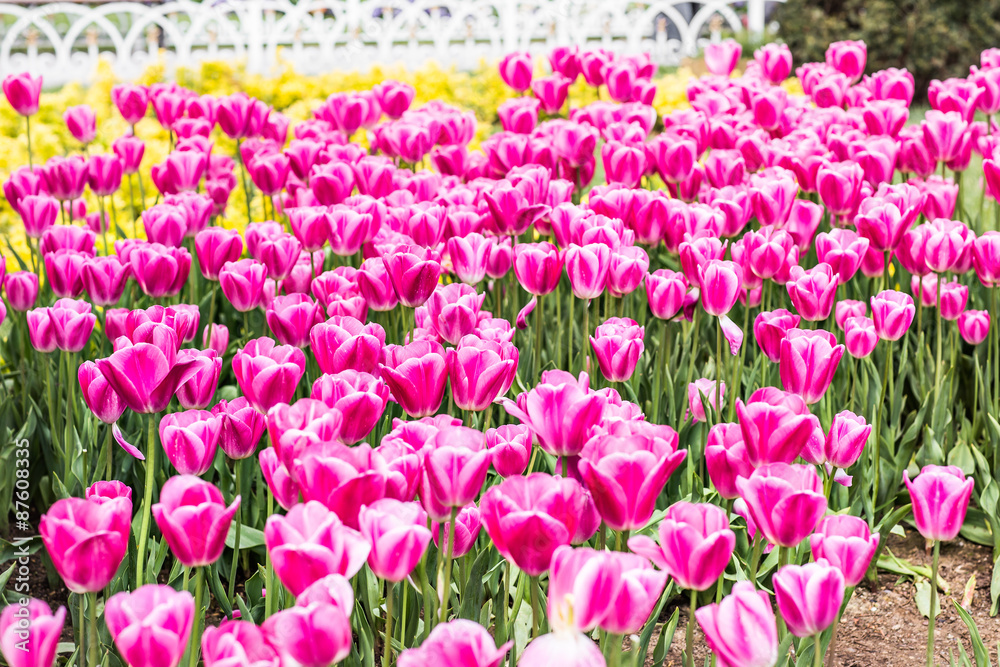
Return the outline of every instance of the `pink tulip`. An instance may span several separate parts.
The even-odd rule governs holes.
[[[282,152],[260,152],[251,160],[247,162],[247,171],[252,181],[263,194],[268,197],[273,197],[278,194],[284,189],[290,170],[290,159]]]
[[[310,332],[312,349],[322,373],[337,373],[349,369],[366,373],[377,373],[379,358],[385,342],[385,333],[381,326],[375,323],[363,324],[354,317],[332,317],[324,323],[316,324]]]
[[[961,114],[955,111],[948,111],[930,110],[924,116],[921,126],[926,147],[931,158],[938,162],[948,162],[954,160],[958,155],[961,148],[961,142],[964,134],[968,128],[968,124]]]
[[[538,123],[538,114],[540,103],[536,98],[520,97],[507,100],[500,105],[497,110],[501,125],[505,131],[523,134],[531,134],[534,130]]]
[[[64,120],[71,135],[78,141],[85,145],[93,141],[96,136],[96,117],[92,108],[87,105],[80,105],[67,108],[63,115]]]
[[[951,541],[957,536],[965,518],[975,481],[971,477],[966,478],[961,469],[955,466],[947,466],[927,465],[922,468],[919,475],[911,482],[907,470],[902,474],[912,502],[914,519],[918,530],[922,536],[929,540]]]
[[[594,336],[590,336],[590,341],[602,373],[610,382],[623,382],[629,380],[635,370],[638,360],[644,349],[643,338],[645,329],[633,320],[625,318],[611,318],[598,326]]]
[[[781,343],[789,331],[798,327],[800,317],[791,313],[785,309],[778,309],[773,311],[765,311],[758,314],[754,321],[754,336],[761,350],[772,362],[777,363],[780,358]]]
[[[394,309],[398,301],[386,267],[381,257],[375,257],[364,260],[357,274],[357,282],[359,290],[370,309],[381,312]]]
[[[46,603],[37,599],[22,597],[17,603],[6,606],[0,616],[0,651],[10,667],[53,667],[60,638],[63,629],[66,613],[66,607],[60,607],[54,615]]]
[[[462,337],[473,332],[478,322],[480,310],[486,295],[477,293],[474,287],[459,282],[437,287],[426,302],[426,306],[432,328],[444,341],[457,346]]]
[[[179,356],[177,352],[179,345],[176,333],[166,324],[148,323],[136,328],[131,340],[123,337],[116,341],[116,349],[109,358],[98,359],[96,363],[104,377],[129,408],[136,412],[145,414],[161,412],[166,408],[178,387],[189,379],[198,369],[197,362],[193,358]]]
[[[787,79],[792,69],[793,60],[791,52],[786,44],[769,43],[754,51],[754,58],[760,67],[764,76],[771,84],[776,85]]]
[[[504,661],[505,655],[514,643],[511,641],[498,648],[489,632],[476,622],[462,619],[456,619],[449,622],[436,625],[419,647],[405,650],[399,655],[397,667],[422,667],[435,664],[453,667],[499,667]]]
[[[606,667],[606,661],[599,646],[589,637],[581,633],[567,632],[548,633],[531,640],[518,661],[518,665],[529,667],[537,665],[553,665],[558,664],[562,667]]]
[[[247,245],[255,259],[267,267],[268,277],[276,281],[284,280],[289,276],[301,253],[302,247],[299,241],[293,235],[281,233],[273,236],[261,238],[252,249],[248,240]]]
[[[636,246],[623,246],[616,250],[612,251],[610,261],[608,276],[608,289],[615,298],[620,298],[635,291],[641,284],[649,268],[649,257],[645,250]]]
[[[408,307],[414,308],[425,303],[436,288],[441,271],[441,265],[427,249],[414,245],[399,245],[381,256],[391,283],[400,303]]]
[[[305,370],[306,361],[303,350],[286,345],[280,347],[270,338],[263,337],[251,340],[235,354],[232,362],[234,373],[241,391],[253,407],[262,412],[266,412],[272,407],[280,403],[289,403]]]
[[[728,499],[738,498],[739,494],[735,484],[736,479],[749,477],[754,468],[750,463],[739,424],[720,423],[713,426],[709,431],[706,444],[705,455],[706,467],[711,481],[721,496]]]
[[[342,413],[343,417],[338,437],[344,443],[353,444],[362,440],[369,435],[382,416],[389,398],[389,388],[383,381],[370,374],[347,369],[334,375],[323,375],[313,383],[311,397]]]
[[[311,501],[293,506],[286,516],[274,515],[268,518],[265,530],[265,543],[271,555],[275,572],[283,584],[296,596],[300,594],[315,582],[331,574],[337,574],[351,578],[363,567],[370,551],[370,545],[359,532],[344,525],[336,514],[327,509],[319,502]]]
[[[352,645],[351,625],[348,615],[349,610],[345,610],[338,605],[318,602],[302,606],[297,606],[281,611],[267,619],[261,627],[266,641],[278,655],[281,664],[299,665],[303,667],[324,667],[341,661],[350,654]]]
[[[88,164],[88,183],[94,194],[100,197],[112,195],[120,188],[123,171],[123,164],[115,154],[100,154],[90,157]]]
[[[840,284],[846,284],[856,273],[869,247],[870,240],[850,230],[835,228],[829,232],[819,234],[816,238],[816,248],[819,261],[830,265]]]
[[[778,546],[795,547],[814,530],[827,508],[827,502],[822,490],[822,483],[812,466],[781,463],[770,463],[757,468],[748,479],[738,479],[736,484],[755,524],[769,542]]]
[[[716,406],[716,381],[703,378],[688,384],[687,393],[689,410],[685,417],[690,414],[696,423],[707,421],[705,406],[706,402],[713,411],[717,411],[721,406]],[[726,387],[722,381],[718,394],[720,400],[724,400]]]
[[[270,490],[281,507],[288,511],[300,502],[300,488],[287,469],[278,459],[273,447],[262,449],[259,456],[259,461],[264,478]]]
[[[646,162],[645,151],[641,148],[614,141],[603,144],[601,151],[601,158],[608,183],[620,183],[629,188],[634,188],[639,184],[646,170]]]
[[[839,569],[830,565],[825,559],[803,565],[785,565],[774,574],[773,581],[777,606],[790,633],[798,637],[817,636],[838,618],[845,591],[845,577]]]
[[[825,559],[832,567],[840,570],[847,586],[857,586],[864,577],[877,550],[880,538],[879,534],[872,534],[866,522],[858,517],[847,515],[831,515],[821,521],[815,532],[809,539],[811,551],[815,560]]]
[[[556,74],[536,79],[531,82],[531,91],[539,101],[543,110],[548,114],[558,114],[566,104],[571,81],[560,74]]]
[[[110,583],[123,559],[127,550],[131,516],[131,502],[127,497],[103,502],[71,498],[56,501],[40,521],[39,531],[57,572],[71,591],[79,594],[99,591]]]
[[[482,340],[473,334],[462,338],[457,348],[448,350],[446,356],[452,393],[457,406],[464,410],[482,411],[507,392],[514,381],[519,355],[517,348],[511,343]]]
[[[209,412],[202,410],[186,410],[188,411],[167,414],[160,419],[159,426],[160,441],[168,459],[175,469],[183,475],[202,475],[211,467],[218,445],[221,432],[221,421]]]
[[[702,303],[706,313],[717,316],[726,315],[735,304],[740,292],[743,280],[743,273],[739,265],[731,261],[717,260],[711,260],[705,266],[699,267],[699,275]]]
[[[729,77],[738,64],[742,51],[742,47],[736,40],[728,39],[721,42],[707,44],[704,50],[704,57],[707,68],[713,75]]]
[[[640,564],[643,560],[630,554],[614,554],[587,548],[575,549],[564,544],[554,551],[550,570],[547,605],[548,617],[554,632],[589,632],[596,628],[607,615],[621,584],[620,580],[625,559],[636,559]]]
[[[81,197],[86,186],[87,170],[87,161],[81,156],[71,156],[67,158],[56,157],[48,159],[41,171],[45,190],[61,202],[77,200]]]
[[[852,357],[860,359],[869,356],[874,350],[879,340],[874,321],[867,317],[850,317],[844,322],[845,345],[848,352]]]
[[[278,654],[267,644],[262,629],[250,621],[232,620],[223,622],[217,627],[206,627],[202,636],[201,649],[201,656],[206,667],[235,667],[239,666],[270,667],[278,667]]]
[[[431,539],[431,532],[427,527],[426,514],[417,503],[405,503],[398,500],[386,498],[362,508],[359,517],[360,531],[371,546],[368,558],[368,564],[376,576],[387,581],[397,583],[405,580],[420,561]]]
[[[805,321],[815,322],[827,319],[832,312],[837,289],[839,283],[831,266],[825,263],[821,263],[807,271],[798,266],[792,266],[790,273],[790,280],[785,285],[793,305]]]
[[[527,477],[512,477],[489,489],[483,496],[480,506],[484,528],[502,556],[533,577],[548,571],[553,553],[559,546],[584,542],[595,533],[600,521],[589,495],[577,481],[535,472]]]
[[[2,83],[3,91],[9,103],[18,114],[24,116],[31,116],[38,112],[42,81],[42,76],[33,76],[26,72],[6,75]]]
[[[222,493],[212,484],[192,475],[182,474],[169,478],[160,491],[160,502],[152,505],[152,513],[159,527],[176,558],[186,566],[195,567],[210,565],[221,557],[232,520],[242,499],[238,496],[228,508],[224,503]]]
[[[149,584],[130,592],[124,591],[113,595],[107,602],[105,608],[105,622],[116,647],[127,665],[138,667],[177,667],[183,658],[195,618],[195,599],[188,591],[177,591],[166,585]]]
[[[831,43],[826,50],[826,63],[855,82],[859,80],[864,73],[867,56],[867,48],[865,42],[860,41],[843,41]]]
[[[532,434],[528,426],[522,425],[505,425],[485,431],[485,437],[486,445],[490,452],[491,462],[497,474],[504,478],[521,475],[527,467],[530,459],[532,444]]]
[[[973,238],[969,229],[961,222],[940,218],[927,224],[925,252],[925,259],[927,267],[935,273],[942,273],[955,270],[965,254],[970,250],[973,243]]]
[[[234,262],[229,260],[223,264],[218,276],[219,283],[223,293],[237,311],[244,312],[255,310],[260,306],[263,300],[264,282],[267,276],[265,265],[253,259],[243,259]]]
[[[188,278],[190,272],[191,258],[190,253],[184,248],[174,248],[155,243],[149,243],[135,246],[128,256],[132,273],[142,292],[150,297],[159,298],[178,294]]]
[[[4,290],[7,294],[7,301],[13,309],[19,312],[23,312],[32,308],[38,298],[38,275],[29,271],[14,271],[7,274],[3,282]]]
[[[219,280],[221,272],[227,263],[236,262],[243,253],[243,242],[237,230],[229,230],[219,227],[210,227],[199,231],[195,237],[195,247],[201,273],[208,280]]]
[[[88,407],[98,419],[107,424],[114,424],[125,410],[126,406],[123,400],[109,384],[95,363],[91,361],[84,361],[78,369],[78,378],[82,395]]]
[[[513,252],[513,267],[518,281],[525,290],[534,295],[539,296],[552,292],[558,284],[562,272],[564,257],[553,244],[546,242],[539,243],[522,243],[517,245]],[[600,271],[600,263],[599,252],[595,250],[593,256],[580,257],[581,276],[585,268]],[[607,255],[604,262],[605,280],[609,257]],[[601,281],[601,291],[603,291],[603,281]]]
[[[26,315],[26,321],[28,328],[29,341],[35,350],[44,353],[51,353],[57,349],[55,336],[49,308],[39,308],[28,311]]]
[[[652,314],[657,318],[667,320],[671,319],[680,312],[687,289],[686,281],[681,273],[672,271],[668,269],[660,269],[647,275],[645,280],[647,297]]]
[[[964,310],[968,300],[968,287],[955,281],[939,283],[937,287],[937,298],[939,302],[942,320],[950,321],[956,321]]]
[[[698,271],[699,267],[711,260],[722,260],[725,256],[726,246],[720,239],[713,237],[702,237],[682,242],[679,246],[681,266],[685,277],[689,283],[697,284],[699,282]]]
[[[818,420],[810,413],[804,400],[798,396],[773,388],[765,388],[753,393],[746,404],[737,400],[736,409],[749,463],[754,467],[776,462],[790,463],[799,455],[819,426]]]
[[[679,136],[662,136],[647,144],[652,152],[651,157],[655,162],[657,172],[666,183],[680,183],[686,181],[694,171],[698,156],[698,147],[695,141]]]
[[[270,111],[264,103],[254,98],[250,98],[246,93],[241,92],[218,98],[217,115],[217,121],[219,126],[228,137],[239,140],[255,136],[261,133]]]
[[[441,521],[450,517],[451,513],[473,502],[482,488],[490,462],[489,450],[485,446],[483,434],[465,427],[455,427],[441,430],[423,449],[424,471],[420,494],[423,505],[433,520]]]
[[[721,603],[707,605],[695,611],[695,618],[705,634],[707,643],[717,658],[720,667],[769,667],[775,664],[778,658],[778,636],[776,622],[767,592],[755,590],[753,582],[738,582],[733,586],[732,593],[724,598]],[[739,628],[740,632],[734,632],[732,628]]]
[[[61,249],[54,252],[50,252],[44,255],[45,274],[54,294],[58,297],[76,297],[83,293],[84,287],[82,279],[82,268],[89,258],[86,254],[71,249]]]
[[[977,275],[984,286],[991,287],[1000,285],[1000,232],[990,230],[975,239],[972,250],[975,270]]]
[[[112,87],[111,96],[113,102],[126,123],[133,126],[145,117],[148,109],[149,99],[149,92],[143,85],[119,84]]]
[[[18,203],[18,211],[24,226],[25,234],[30,238],[41,238],[44,232],[53,226],[59,213],[59,202],[55,198],[45,194],[31,194],[22,197]]]
[[[506,85],[519,93],[528,90],[531,85],[533,65],[531,55],[525,52],[513,52],[506,55],[499,64],[500,75]]]
[[[289,294],[275,297],[265,313],[267,323],[278,342],[300,348],[308,346],[310,339],[310,332],[313,326],[323,321],[323,312],[322,307],[306,294]]]
[[[417,418],[432,415],[437,412],[443,398],[447,376],[447,363],[443,348],[437,342],[428,340],[418,340],[402,346],[392,345],[384,347],[384,362],[380,364],[380,374],[389,386],[394,399],[409,416]]]
[[[832,214],[838,216],[846,216],[852,213],[857,207],[864,173],[860,165],[853,162],[843,162],[829,165],[820,169],[817,175],[817,185],[821,200]]]
[[[453,555],[458,558],[468,553],[474,546],[481,528],[481,515],[478,509],[473,503],[459,510],[455,525],[455,543]],[[450,530],[450,521],[444,522],[434,522],[432,526],[433,539],[434,543],[442,553],[446,553]]]
[[[824,460],[837,468],[846,469],[856,463],[863,451],[873,427],[868,424],[864,418],[849,411],[843,411],[835,415],[824,444]]]
[[[85,291],[93,304],[104,307],[116,305],[121,298],[131,273],[130,264],[122,263],[115,255],[105,257],[95,257],[85,262],[82,267],[81,276]]]
[[[115,140],[112,147],[115,154],[121,162],[123,175],[129,175],[137,173],[144,157],[145,147],[145,142],[133,136],[125,135]]]
[[[589,377],[584,373],[577,379],[562,371],[547,371],[542,374],[541,382],[532,389],[519,395],[516,404],[508,399],[503,399],[504,407],[510,415],[515,417],[530,428],[543,450],[554,456],[574,456],[580,453],[590,435],[591,428],[600,423],[604,410],[605,402],[602,396],[589,390]]]
[[[912,323],[915,313],[915,306],[911,296],[894,290],[884,290],[875,296],[871,297],[872,317],[878,337],[891,342],[901,339]]]
[[[599,434],[590,439],[580,454],[579,469],[581,477],[592,495],[598,510],[607,525],[616,530],[634,530],[647,524],[655,508],[656,499],[662,491],[669,477],[684,460],[686,452],[677,450],[677,433],[669,427],[636,422],[616,422],[606,434]]]
[[[826,392],[830,385],[845,349],[843,345],[838,345],[835,334],[822,330],[810,330],[792,329],[781,343],[781,348],[779,368],[782,385],[786,390],[799,395],[810,405],[818,402]]]
[[[257,445],[265,429],[265,423],[264,416],[250,405],[246,398],[238,397],[231,401],[221,401],[212,408],[212,414],[218,418],[221,426],[220,430],[219,445],[230,459],[238,460],[251,457],[256,450]]]
[[[729,522],[723,509],[706,503],[694,504],[682,501],[674,504],[667,511],[659,526],[659,545],[647,536],[636,536],[629,539],[628,546],[634,552],[649,559],[656,565],[669,573],[681,588],[703,591],[711,587],[724,572],[732,555],[735,545],[735,534],[729,528]]]
[[[977,345],[983,342],[987,338],[989,331],[991,322],[989,313],[984,310],[968,310],[959,314],[958,321],[958,325],[959,331],[963,339],[968,343],[972,345]]]

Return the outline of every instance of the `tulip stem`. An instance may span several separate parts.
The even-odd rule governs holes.
[[[540,381],[542,370],[541,348],[542,342],[542,297],[538,295],[536,304],[535,321],[535,339],[534,354],[535,366],[536,384]]]
[[[200,650],[202,629],[202,623],[204,615],[203,605],[204,585],[204,567],[197,567],[195,575],[195,616],[193,620],[193,626],[190,643],[189,667],[197,667]]]
[[[274,573],[270,550],[266,549],[265,580],[266,591],[265,598],[265,619],[271,616],[273,608],[273,602],[276,598],[276,592],[274,588]],[[267,517],[273,516],[274,511],[274,496],[272,491],[270,485],[267,485]]]
[[[86,594],[78,594],[79,602],[78,625],[76,632],[79,645],[78,660],[79,667],[84,667],[87,656],[87,650],[86,646],[87,640],[87,632],[85,628],[86,610]]]
[[[452,508],[450,520],[448,526],[448,541],[446,547],[446,553],[444,567],[444,573],[442,593],[442,600],[440,614],[440,622],[443,623],[447,622],[450,597],[451,573],[454,554],[454,545],[456,528],[456,524],[459,508]]]
[[[715,424],[721,423],[721,388],[724,375],[723,368],[722,343],[723,334],[721,318],[717,318],[716,363],[715,399],[714,403],[714,407],[712,411]]]
[[[241,177],[247,208],[247,221],[249,225],[252,221],[251,214],[252,206],[252,202],[249,188],[247,182],[247,174],[245,165],[242,158],[241,146],[242,140],[237,140],[237,158],[239,162],[241,170]]]
[[[234,544],[228,588],[228,598],[232,606],[234,598],[235,585],[239,563],[240,544],[241,538],[242,490],[242,480],[241,470],[243,460],[235,460],[234,465],[235,489],[235,496],[241,499],[240,504],[236,507],[235,522]]]
[[[941,380],[943,369],[942,353],[943,343],[941,305],[942,299],[942,277],[939,273],[936,288],[936,351],[935,374],[935,408],[934,412],[936,413],[940,398]]]
[[[88,594],[89,598],[89,624],[90,636],[88,641],[89,649],[88,662],[91,667],[96,667],[99,663],[98,657],[99,641],[97,614],[97,595],[95,591]]]
[[[778,565],[774,573],[780,572],[788,563],[789,557],[789,547],[778,546]],[[778,626],[778,637],[779,641],[784,640],[788,633],[787,626],[779,608],[777,616]]]
[[[386,580],[386,605],[385,628],[385,643],[383,651],[383,667],[389,667],[391,661],[392,645],[392,626],[393,604],[393,582]]]
[[[155,480],[156,448],[156,414],[150,414],[148,421],[146,470],[143,493],[143,513],[138,544],[136,587],[141,587],[145,582],[145,557],[149,531],[152,497]]]
[[[875,526],[875,517],[878,500],[878,494],[880,482],[879,477],[881,443],[885,401],[889,375],[891,371],[892,355],[892,341],[889,341],[886,351],[886,356],[882,381],[882,385],[875,426],[876,432],[875,446],[873,450],[873,477],[872,482],[873,486],[872,497],[872,526]]]
[[[591,304],[590,300],[586,300],[584,308],[584,329],[582,333],[582,343],[585,354],[585,359],[584,370],[590,374],[590,348],[589,337],[590,335],[589,314]]]
[[[757,582],[757,577],[760,559],[763,549],[763,541],[762,536],[758,533],[755,537],[753,547],[750,566],[750,582],[756,586]]]
[[[105,442],[106,448],[106,480],[111,481],[113,472],[114,444],[112,441],[112,429],[111,425],[106,425],[106,430]]]
[[[814,634],[814,652],[813,667],[822,667],[823,662],[822,659],[821,633]]]
[[[680,401],[679,410],[677,416],[684,415],[684,404],[687,394],[687,389],[691,382],[693,377],[695,361],[699,347],[697,338],[698,330],[699,314],[700,310],[696,307],[693,312],[691,324],[689,328],[689,348],[687,351],[689,359],[686,378],[681,391],[677,393],[680,395]]]
[[[567,368],[572,374],[574,371],[573,363],[574,357],[574,348],[573,344],[574,336],[574,327],[575,321],[574,317],[575,305],[575,297],[570,291],[569,298],[569,316],[567,320],[568,326],[567,355]]]
[[[690,600],[689,613],[686,630],[686,663],[687,667],[694,667],[694,658],[693,654],[694,640],[695,612],[697,608],[697,590],[691,588],[690,595]]]
[[[660,401],[663,376],[668,357],[666,351],[669,325],[667,321],[663,319],[660,345],[656,365],[656,371],[654,377],[654,381],[652,401],[652,411],[651,420],[655,423],[660,423]]]
[[[30,115],[25,115],[26,127],[26,134],[28,154],[29,164],[29,169],[33,169],[33,155],[31,139],[30,122]]]
[[[934,667],[935,615],[935,608],[937,604],[937,593],[939,564],[940,544],[940,540],[935,540],[933,548],[932,567],[932,576],[929,609],[929,623],[927,649],[926,652],[927,667]]]
[[[535,638],[539,636],[540,618],[540,610],[538,593],[540,584],[537,577],[531,576],[529,580],[532,614],[532,633],[531,637]]]

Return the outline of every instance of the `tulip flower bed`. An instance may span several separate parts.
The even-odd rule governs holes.
[[[497,108],[502,129],[473,146],[476,116],[439,100],[416,105],[413,86],[388,79],[367,90],[332,94],[293,125],[256,97],[199,95],[177,84],[115,86],[109,93],[128,130],[107,154],[89,150],[97,122],[90,107],[66,108],[64,121],[84,152],[36,162],[30,149],[41,81],[24,74],[7,76],[3,93],[23,120],[30,163],[12,173],[3,190],[30,240],[30,256],[4,278],[2,429],[12,444],[0,490],[11,495],[13,550],[42,549],[71,595],[56,611],[17,586],[0,618],[0,648],[9,664],[52,667],[61,636],[72,638],[68,664],[147,667],[443,665],[464,667],[704,664],[746,667],[835,664],[860,631],[850,600],[878,596],[878,570],[910,578],[929,617],[926,639],[907,656],[925,664],[989,664],[996,623],[978,626],[939,573],[968,567],[988,578],[994,614],[1000,592],[1000,339],[992,325],[1000,276],[1000,140],[1000,50],[987,51],[967,79],[934,83],[924,120],[907,125],[914,84],[906,71],[865,72],[864,43],[832,43],[823,62],[798,67],[805,97],[780,87],[794,69],[787,47],[766,44],[735,78],[741,47],[729,40],[706,48],[707,75],[688,84],[690,108],[658,116],[649,58],[556,48],[542,76],[527,53],[506,56],[497,71],[514,94]],[[169,152],[149,167],[156,203],[133,210],[106,206],[132,185],[144,155],[143,131],[156,122],[168,133]],[[73,223],[75,203],[88,191],[100,208],[92,229]],[[950,632],[962,627],[965,643],[934,635],[937,609]],[[31,582],[27,554],[2,577]],[[597,101],[574,106],[568,91],[588,85]],[[886,662],[880,653],[850,656],[850,665]]]

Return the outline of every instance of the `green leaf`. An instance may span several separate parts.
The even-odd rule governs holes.
[[[265,545],[264,536],[263,532],[244,523],[241,528],[240,545],[240,550],[255,548],[261,547]],[[231,524],[226,539],[225,544],[227,548],[233,549],[235,545],[235,524]]]
[[[1000,558],[994,562],[993,572],[990,589],[991,603],[990,616],[996,616],[998,612],[998,606],[1000,606]]]
[[[957,612],[969,631],[974,654],[976,661],[976,667],[992,667],[989,651],[984,644],[975,622],[966,610],[959,605],[956,601],[951,600]],[[962,651],[964,655],[964,647]]]
[[[919,580],[916,584],[915,602],[919,613],[925,617],[930,618],[931,608],[931,585],[929,581],[925,580]],[[939,615],[941,611],[940,604],[940,596],[936,597],[933,612],[935,617]]]
[[[227,617],[232,617],[232,607],[227,595],[226,589],[224,588],[220,579],[219,570],[219,564],[218,562],[209,567],[209,572],[205,572],[213,595]]]
[[[36,553],[42,548],[43,544],[40,536],[34,536],[23,540],[19,539],[16,544],[0,538],[0,563],[4,563],[21,557],[25,555],[30,555]]]
[[[483,604],[484,590],[482,583],[486,569],[489,565],[493,549],[483,549],[476,558],[469,572],[468,578],[464,585],[461,606],[458,615],[460,619],[477,620]]]
[[[789,633],[779,645],[778,650],[778,660],[775,667],[784,667],[789,664],[789,649],[791,646],[794,636]]]
[[[674,610],[670,618],[662,627],[656,646],[653,653],[653,664],[663,667],[667,651],[672,643],[673,639],[679,620],[679,607]]]

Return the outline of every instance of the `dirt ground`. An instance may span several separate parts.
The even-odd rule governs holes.
[[[915,587],[911,579],[880,571],[878,587],[870,588],[864,583],[857,587],[844,615],[838,633],[835,664],[839,667],[920,667],[926,666],[925,649],[929,621],[918,612],[914,597]],[[935,647],[938,664],[949,665],[949,649],[957,661],[959,641],[963,643],[967,653],[974,662],[967,628],[954,609],[951,600],[961,601],[965,587],[971,576],[976,575],[975,591],[967,610],[975,621],[982,639],[990,651],[993,664],[997,664],[1000,639],[1000,617],[989,617],[992,564],[990,549],[958,539],[941,547],[940,576],[950,587],[950,595],[939,597],[941,612],[936,620]],[[931,566],[931,553],[924,550],[924,541],[916,531],[908,530],[906,538],[891,536],[887,547],[899,558],[915,565]],[[682,608],[680,620],[665,664],[672,667],[681,667],[686,627],[687,610]],[[702,664],[707,651],[700,629],[696,629],[696,664]]]

